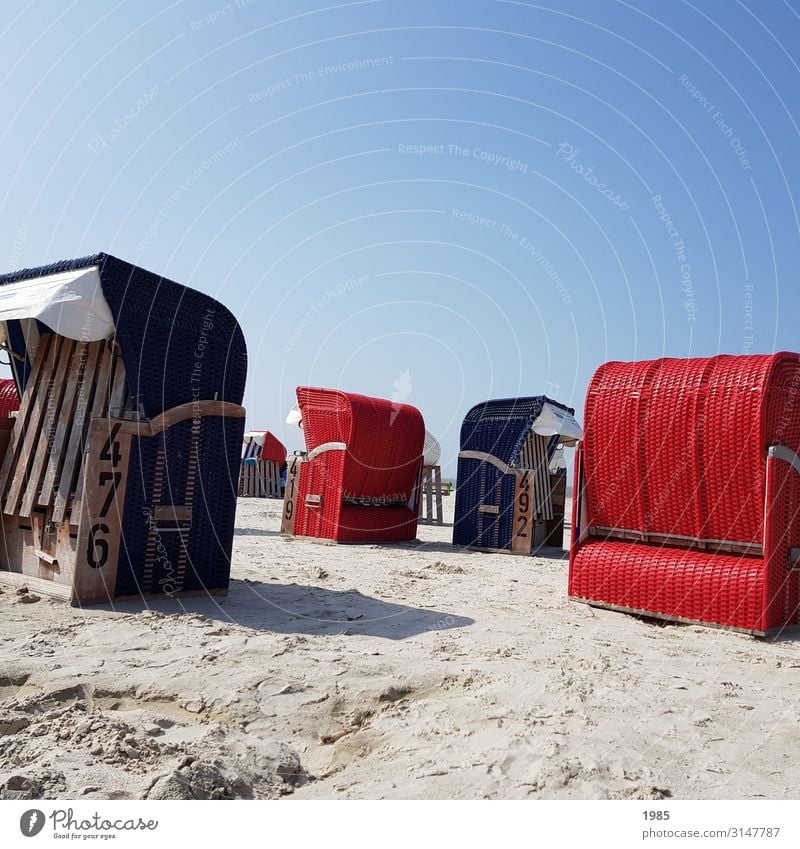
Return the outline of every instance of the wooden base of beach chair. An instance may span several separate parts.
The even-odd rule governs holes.
[[[374,546],[378,545],[385,547],[395,545],[424,544],[423,541],[416,537],[411,539],[394,542],[375,541],[365,540],[337,540],[326,538],[307,536],[291,535],[291,539],[308,542],[326,546],[341,546],[345,547]]]
[[[800,626],[794,625],[783,628],[774,628],[766,631],[749,629],[735,626],[724,625],[712,622],[669,615],[651,611],[595,601],[571,596],[570,601],[585,604],[593,608],[628,614],[639,618],[671,622],[677,625],[691,625],[736,632],[767,639],[775,639],[783,635],[790,636],[800,633]]]
[[[443,486],[441,478],[441,468],[438,464],[431,466],[425,465],[422,471],[420,495],[419,516],[419,524],[443,525],[444,521],[443,514]]]
[[[532,470],[524,468],[509,471],[514,477],[514,500],[510,508],[512,512],[512,536],[508,547],[493,547],[467,544],[468,549],[491,553],[500,553],[530,556],[546,550],[563,550],[564,521],[566,488],[564,475],[557,473],[550,475],[546,480],[548,509],[544,516],[536,513],[536,500],[535,496],[536,478]],[[478,509],[487,515],[498,516],[501,508],[493,505],[485,505]]]
[[[277,462],[266,460],[258,460],[254,463],[248,463],[243,460],[241,466],[239,485],[239,497],[282,498],[280,467]]]
[[[551,557],[555,559],[562,559],[566,560],[568,557],[568,551],[561,546],[551,545],[541,545],[528,552],[515,552],[509,549],[501,548],[490,548],[470,546],[465,546],[466,550],[490,554],[499,554],[517,556],[540,557]]]

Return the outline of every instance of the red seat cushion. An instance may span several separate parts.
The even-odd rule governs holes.
[[[765,614],[765,565],[763,559],[736,555],[727,555],[618,541],[588,541],[578,546],[573,554],[570,571],[569,594],[574,597],[628,609],[695,621],[707,622],[754,631],[766,631]]]

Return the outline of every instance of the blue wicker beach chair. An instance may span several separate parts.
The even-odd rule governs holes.
[[[0,580],[26,585],[77,604],[130,596],[225,592],[228,582],[244,420],[242,401],[247,368],[244,337],[233,315],[212,298],[103,253],[0,276],[0,343],[8,352],[22,403],[15,419],[0,420],[0,501],[3,545],[0,549]]]
[[[563,539],[566,469],[554,461],[558,445],[575,442],[581,435],[580,427],[573,417],[574,410],[542,396],[524,398],[491,400],[477,405],[468,412],[462,425],[458,466],[453,540],[455,544],[493,551],[527,554],[544,545],[562,546]]]

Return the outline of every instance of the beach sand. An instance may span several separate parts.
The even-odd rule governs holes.
[[[800,767],[793,753],[800,727],[800,642],[769,642],[712,628],[656,623],[571,602],[566,597],[567,555],[530,558],[461,551],[449,545],[452,527],[419,527],[419,543],[388,546],[329,546],[279,536],[281,502],[248,498],[239,502],[230,594],[226,597],[77,609],[5,587],[0,595],[0,798],[795,798],[800,793]]]

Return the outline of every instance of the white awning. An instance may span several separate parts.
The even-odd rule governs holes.
[[[569,445],[581,440],[584,436],[581,426],[573,416],[564,410],[549,403],[545,403],[541,412],[532,425],[532,430],[536,433],[543,436],[551,436],[558,435],[562,444]]]
[[[56,333],[69,338],[88,342],[105,339],[115,331],[111,310],[103,294],[97,266],[19,281],[0,286],[0,322],[18,319],[34,318],[41,321]]]
[[[263,446],[265,437],[266,431],[249,431],[244,434],[243,439],[245,443],[255,442],[258,446]]]

